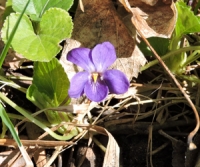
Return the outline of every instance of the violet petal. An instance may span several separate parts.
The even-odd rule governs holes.
[[[116,58],[116,54],[114,46],[109,42],[104,42],[104,43],[96,45],[92,50],[92,60],[96,68],[97,72],[103,72],[111,65],[115,62]]]
[[[104,72],[103,78],[107,85],[109,89],[110,93],[121,94],[125,93],[128,90],[129,86],[130,85],[128,80],[124,73],[122,73],[122,72],[118,70],[115,70],[111,69],[113,70],[108,70]]]
[[[105,99],[108,94],[108,88],[104,82],[100,81],[98,81],[95,83],[92,81],[88,81],[85,86],[84,91],[87,97],[88,98],[92,101],[99,102]]]
[[[89,73],[85,71],[81,72],[79,72],[73,76],[70,83],[70,87],[68,92],[69,96],[73,98],[77,98],[81,96],[83,93],[86,82],[88,81]]]
[[[87,48],[76,48],[72,50],[68,53],[67,58],[67,60],[81,67],[85,70],[89,72],[91,72],[95,71],[95,68],[93,63],[92,62],[90,54],[91,54],[91,50]]]

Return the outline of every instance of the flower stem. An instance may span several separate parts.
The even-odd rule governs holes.
[[[191,47],[187,47],[181,48],[177,50],[170,51],[170,52],[161,57],[162,60],[166,60],[168,58],[173,55],[182,53],[183,52],[194,50],[200,50],[200,46],[189,46]],[[140,71],[142,72],[143,71],[157,64],[158,64],[158,60],[156,60],[158,59],[154,60],[145,65],[146,66],[141,67]]]

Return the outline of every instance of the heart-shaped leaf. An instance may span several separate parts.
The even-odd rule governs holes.
[[[60,0],[31,0],[27,8],[25,13],[28,15],[30,15],[31,19],[36,21],[40,20],[44,12],[50,8],[54,7],[61,8],[67,11],[68,11],[71,6],[72,6],[73,2],[73,0],[64,0],[66,1]],[[15,11],[21,13],[24,7],[28,0],[13,0],[12,2],[12,6]]]
[[[33,81],[32,85],[28,88],[26,96],[31,101],[38,107],[41,109],[52,107],[58,107],[67,98],[69,86],[69,81],[67,76],[62,66],[56,58],[54,58],[49,62],[35,62],[34,65],[34,72]],[[52,125],[57,125],[64,121],[67,122],[71,121],[69,115],[70,113],[47,110],[45,113],[47,117],[47,118]],[[64,127],[59,128],[59,132],[64,133],[65,133],[68,126],[64,126]],[[77,133],[77,129],[73,128],[71,132],[73,132],[75,136]],[[70,102],[68,100],[68,102],[66,104]]]
[[[45,103],[42,104],[42,106],[37,106],[41,108],[50,107],[56,107],[58,106],[64,101],[68,94],[69,85],[69,81],[67,76],[62,66],[56,58],[54,58],[49,62],[35,62],[34,65],[34,72],[33,81],[32,85],[28,88],[27,95],[27,96],[31,101],[31,99],[40,101],[42,99],[38,99],[38,95],[40,92],[40,97],[45,97],[43,100],[48,99],[46,104],[49,104],[45,106]],[[35,94],[37,97],[31,98]],[[36,92],[33,91],[36,90]]]
[[[162,56],[163,55],[165,55],[168,51],[169,43],[169,39],[165,38],[157,37],[151,37],[149,38],[148,39],[148,40],[151,45],[158,54]],[[149,47],[148,47],[144,41],[140,41],[142,42],[138,45],[141,50],[145,56],[153,56],[153,54]]]
[[[56,8],[52,8],[47,10],[43,16],[37,29],[34,30],[32,24],[27,15],[24,15],[20,23],[16,33],[11,44],[14,50],[22,55],[26,58],[35,61],[49,61],[58,54],[61,48],[59,45],[60,41],[71,36],[72,28],[73,26],[71,18],[68,13],[64,10]],[[15,24],[15,23],[19,16],[19,14],[12,13],[6,20],[3,27],[2,32],[2,38],[4,42],[6,42]]]
[[[180,1],[179,0],[176,4],[176,5],[178,12],[178,17],[175,30],[177,38],[181,38],[182,35],[192,33],[199,32],[200,28],[200,21],[199,17],[195,16],[193,12],[192,12],[190,7],[185,4],[184,2]]]

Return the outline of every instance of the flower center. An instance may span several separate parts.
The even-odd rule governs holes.
[[[100,75],[98,72],[93,72],[92,74],[92,78],[94,82],[95,83],[96,83],[98,78]]]

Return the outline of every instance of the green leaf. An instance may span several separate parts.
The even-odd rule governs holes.
[[[0,70],[4,61],[10,46],[14,36],[20,23],[24,13],[30,1],[31,0],[28,0],[22,12],[19,16],[18,19],[17,19],[15,24],[13,24],[13,28],[11,32],[10,30],[10,36],[9,34],[8,40],[7,40],[2,52],[1,51],[0,60]],[[8,5],[9,7],[9,4]]]
[[[61,106],[59,105],[64,102],[68,95],[69,84],[70,84],[67,76],[62,66],[56,58],[54,58],[49,62],[35,62],[34,65],[34,72],[32,85],[28,88],[26,96],[31,101],[38,107],[42,109]],[[47,110],[45,113],[49,122],[50,122],[52,126],[58,125],[62,122],[70,122],[73,117],[70,113]],[[78,131],[76,127],[70,127],[66,124],[58,129],[59,133],[66,134],[72,137],[78,134]]]
[[[39,21],[41,18],[43,14],[47,10],[50,8],[54,7],[63,9],[67,11],[69,10],[73,3],[73,0],[31,0],[29,5],[25,13],[30,16],[32,20]],[[28,0],[13,0],[12,4],[13,8],[16,12],[21,12],[24,7],[24,3],[25,5]]]
[[[43,97],[45,101],[47,102],[42,102],[41,106],[42,108],[51,107],[56,107],[60,105],[66,98],[68,96],[69,82],[68,78],[62,66],[56,58],[54,58],[49,62],[35,62],[34,65],[34,72],[33,81],[32,85],[28,88],[27,92],[27,96],[30,100],[32,95],[39,104],[42,99]],[[38,95],[40,92],[40,96]]]
[[[38,29],[34,30],[32,24],[27,15],[23,16],[16,33],[11,44],[15,51],[21,54],[26,58],[35,61],[49,61],[58,54],[61,49],[59,44],[62,40],[71,36],[72,28],[73,26],[71,18],[67,12],[61,9],[55,8],[51,8],[44,14],[38,27]],[[2,38],[4,42],[6,42],[19,16],[19,14],[12,13],[6,20],[3,27],[2,32]]]
[[[195,16],[193,12],[191,11],[191,7],[190,7],[185,3],[181,1],[177,1],[176,3],[176,7],[178,11],[178,16],[176,26],[175,28],[176,36],[177,37],[179,38],[186,34],[198,32],[200,31],[200,21],[199,17]]]
[[[177,1],[176,3],[176,7],[178,12],[178,16],[176,25],[175,29],[175,33],[174,33],[171,41],[169,46],[170,50],[175,50],[180,48],[180,44],[179,44],[182,37],[186,34],[198,32],[200,31],[200,21],[199,17],[195,16],[190,7],[186,5],[183,1]],[[185,53],[181,53],[183,54],[172,55],[169,59],[165,61],[166,65],[168,66],[172,73],[179,75],[184,72],[183,66],[186,64],[187,60],[187,56]]]
[[[23,145],[22,144],[19,138],[17,133],[14,128],[14,127],[7,114],[3,106],[2,105],[1,103],[0,105],[0,116],[5,125],[8,127],[12,135],[19,147]]]
[[[35,86],[37,85],[32,84],[29,88],[27,92],[27,98],[37,106],[38,108],[43,109],[52,107],[56,107],[59,105],[56,105],[53,99],[49,98],[50,97],[41,91],[39,91],[37,87]],[[69,122],[67,121],[69,121],[68,117],[66,120],[61,120],[61,118],[60,118],[58,113],[55,111],[51,111],[47,110],[49,111],[45,111],[45,113],[49,122],[53,125],[56,125],[63,121]]]
[[[54,106],[52,104],[51,105],[52,101],[45,93],[38,91],[37,87],[35,86],[37,85],[32,84],[29,88],[26,94],[27,98],[34,104],[39,108],[42,109],[52,107]]]
[[[172,73],[175,74],[179,75],[179,74],[183,73],[183,66],[185,63],[187,59],[187,55],[184,53],[183,53],[176,55],[172,55],[170,58],[165,61],[166,64]]]
[[[169,40],[169,39],[157,37],[152,37],[148,38],[148,40],[151,45],[160,56],[164,55],[168,52]],[[143,40],[139,45],[139,47],[145,56],[151,56],[153,55],[151,50],[149,48]]]

